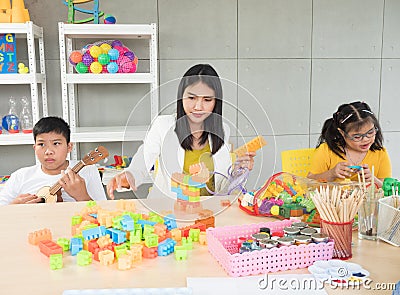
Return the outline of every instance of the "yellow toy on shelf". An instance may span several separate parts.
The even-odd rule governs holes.
[[[0,23],[24,23],[28,21],[30,21],[30,17],[28,9],[25,8],[24,0],[12,0],[12,7],[11,5],[11,1],[9,0],[0,0]]]

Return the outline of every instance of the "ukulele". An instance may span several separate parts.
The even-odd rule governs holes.
[[[83,167],[94,164],[105,158],[109,156],[108,150],[102,146],[98,146],[97,148],[90,152],[80,161],[71,169],[77,174]],[[57,197],[59,196],[61,200],[61,186],[58,182],[51,187],[47,186],[43,187],[35,194],[42,199],[42,203],[53,203],[57,202]]]

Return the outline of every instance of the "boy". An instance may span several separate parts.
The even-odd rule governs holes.
[[[39,120],[35,125],[33,129],[34,143],[33,147],[37,158],[40,163],[33,166],[22,168],[12,173],[4,188],[0,192],[0,205],[37,203],[42,202],[43,199],[35,195],[39,189],[45,186],[51,186],[58,182],[61,187],[61,196],[58,197],[58,201],[77,201],[100,200],[106,200],[105,194],[97,168],[93,165],[83,167],[79,174],[75,173],[71,169],[78,161],[67,161],[67,155],[72,149],[73,144],[70,141],[70,130],[69,126],[63,119],[56,117],[46,117]]]

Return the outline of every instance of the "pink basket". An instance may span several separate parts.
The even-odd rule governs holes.
[[[267,273],[308,267],[314,262],[318,260],[327,260],[332,258],[334,243],[333,239],[326,243],[312,243],[305,245],[295,245],[269,249],[257,250],[250,252],[239,253],[238,244],[238,238],[243,237],[250,239],[252,234],[259,232],[260,228],[267,227],[271,229],[271,232],[278,231],[282,231],[284,227],[290,226],[294,220],[282,220],[284,221],[268,222],[255,224],[214,228],[207,229],[207,238],[208,248],[210,252],[229,275],[235,277]]]

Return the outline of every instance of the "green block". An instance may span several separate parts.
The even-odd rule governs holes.
[[[197,242],[199,241],[200,229],[190,229],[189,232],[189,237],[193,240],[191,241]]]
[[[279,215],[285,218],[290,218],[290,213],[291,209],[285,204],[283,205],[279,208]]]
[[[92,207],[97,205],[96,201],[92,200],[87,202],[87,207]]]
[[[64,252],[69,251],[70,241],[69,239],[65,238],[60,238],[57,240],[57,244],[62,248]]]
[[[127,249],[128,251],[127,247],[128,248],[126,244],[125,243],[123,244],[117,246],[116,245],[114,249],[117,260],[121,254],[127,254]]]
[[[77,255],[77,264],[81,266],[83,266],[91,264],[92,260],[92,253],[86,250],[81,250]]]
[[[62,254],[51,254],[50,257],[49,264],[50,262],[50,267],[52,270],[61,269],[63,266]]]
[[[154,228],[153,226],[148,224],[144,224],[143,237],[147,237],[145,236],[154,232]]]
[[[157,247],[158,245],[158,235],[151,233],[147,235],[145,235],[145,244],[148,248]]]
[[[121,217],[123,216],[117,216],[113,218],[112,219],[112,227],[117,229],[122,230],[122,227],[121,222],[123,218]]]
[[[193,245],[192,238],[190,237],[186,237],[188,238],[183,237],[181,241],[183,248],[184,246],[186,250],[191,250],[193,249]]]
[[[71,222],[72,226],[74,225],[77,225],[81,223],[82,221],[82,216],[78,216],[80,215],[76,216],[72,216],[72,224]]]
[[[175,259],[178,260],[186,260],[187,258],[187,249],[183,246],[175,246],[174,249],[175,255]]]

